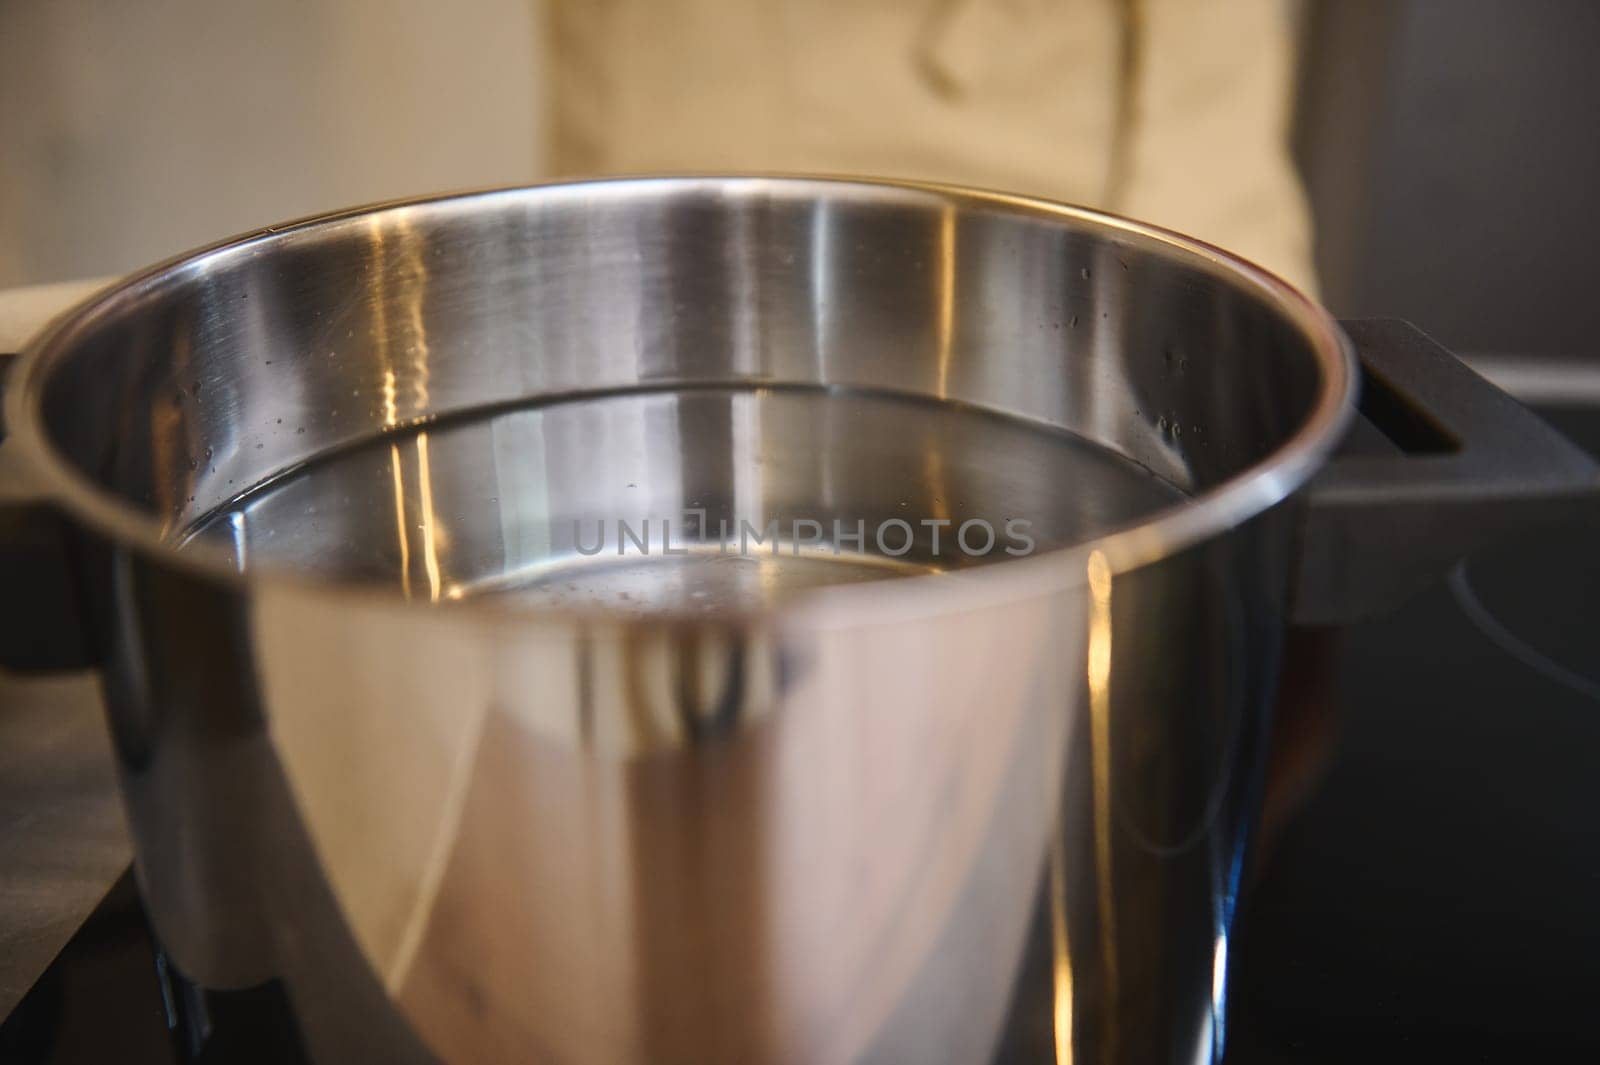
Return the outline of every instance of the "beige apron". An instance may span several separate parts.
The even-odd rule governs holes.
[[[1201,237],[1255,260],[1303,287],[1313,287],[1308,214],[1286,150],[1294,40],[1282,0],[549,0],[550,169],[564,175],[674,170],[760,169],[911,177],[1004,189],[1110,209]]]

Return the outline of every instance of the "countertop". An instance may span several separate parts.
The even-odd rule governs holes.
[[[131,854],[116,795],[113,769],[94,676],[87,673],[57,677],[17,677],[0,672],[0,1017],[10,1012],[126,868]],[[55,315],[104,283],[90,280],[0,291],[0,353],[11,353]]]

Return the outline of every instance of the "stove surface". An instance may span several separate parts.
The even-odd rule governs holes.
[[[1592,1005],[1600,978],[1600,775],[1600,514],[1527,534],[1467,562],[1448,584],[1430,590],[1394,615],[1339,634],[1328,762],[1313,774],[1321,782],[1263,848],[1236,937],[1229,1017],[1230,1064],[1413,1061],[1423,1049],[1481,1062],[1597,1058],[1600,1042]],[[214,1033],[198,1061],[293,1061],[271,1035],[277,1006],[264,998],[186,998],[181,986],[161,979],[131,877],[125,875],[7,1020],[0,1024],[0,1062],[9,1065],[166,1065],[180,1060],[173,1029]],[[1600,455],[1600,408],[1543,411],[1562,430]],[[1009,1059],[1023,1059],[1025,1032]]]

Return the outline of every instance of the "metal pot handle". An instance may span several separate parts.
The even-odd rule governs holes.
[[[1600,501],[1600,465],[1528,409],[1488,382],[1411,324],[1402,321],[1377,319],[1341,322],[1356,350],[1362,369],[1361,415],[1345,446],[1309,486],[1290,616],[1300,624],[1339,624],[1386,612],[1445,573],[1459,559],[1514,529],[1564,516]]]
[[[18,671],[66,670],[84,668],[92,664],[78,608],[78,589],[71,557],[73,540],[68,522],[6,440],[5,427],[0,421],[0,668]],[[0,353],[0,395],[15,356]]]

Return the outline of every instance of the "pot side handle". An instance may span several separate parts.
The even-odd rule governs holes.
[[[78,592],[71,556],[72,534],[66,517],[54,506],[6,438],[5,425],[0,420],[0,668],[22,672],[81,669],[92,664],[78,609]],[[16,356],[0,353],[0,396]]]
[[[1396,319],[1342,321],[1358,357],[1362,371],[1360,415],[1345,445],[1308,487],[1290,615],[1296,624],[1343,624],[1389,611],[1445,573],[1462,558],[1513,530],[1570,515],[1600,502],[1600,469],[1595,460],[1510,396],[1478,375],[1413,325]]]

